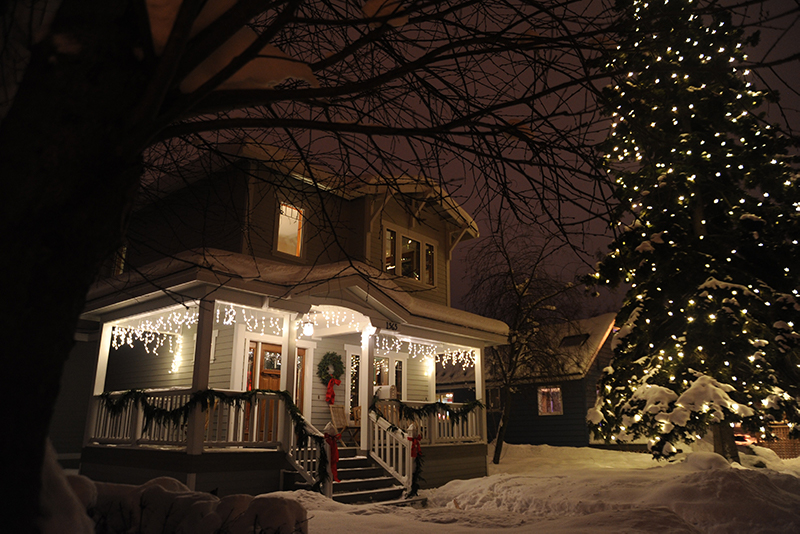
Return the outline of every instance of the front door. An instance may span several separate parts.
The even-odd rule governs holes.
[[[248,344],[248,357],[247,390],[251,391],[256,389],[276,391],[280,391],[281,346],[274,344],[252,340]],[[248,406],[246,417],[247,421],[245,433],[247,439],[254,441],[273,441],[277,438],[274,431],[277,420],[277,401],[272,400],[259,400],[252,411]],[[249,431],[251,427],[256,430],[256,434],[251,439]],[[256,422],[251,424],[254,418]]]
[[[276,344],[252,340],[248,341],[247,391],[251,391],[255,389],[276,391],[280,391],[281,357],[282,346]],[[276,437],[273,430],[277,421],[277,414],[278,404],[276,400],[262,400],[258,402],[256,410],[252,415],[257,417],[258,424],[253,426],[257,428],[257,433],[254,439],[258,441],[272,441]],[[296,376],[295,403],[302,412],[303,408],[305,348],[298,348],[298,366]],[[249,435],[251,414],[248,408],[247,417],[246,435]]]

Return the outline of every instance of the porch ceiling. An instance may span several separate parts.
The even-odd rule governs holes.
[[[223,300],[260,308],[269,307],[304,313],[313,305],[328,304],[350,308],[370,318],[374,326],[398,330],[409,335],[425,335],[482,345],[504,344],[509,330],[505,323],[416,298],[399,287],[384,273],[361,263],[343,262],[312,267],[291,265],[215,249],[185,251],[173,258],[156,262],[136,272],[97,282],[88,292],[84,318],[105,321],[135,312],[140,312],[199,299]]]

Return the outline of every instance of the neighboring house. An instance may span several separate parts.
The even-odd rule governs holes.
[[[615,314],[609,313],[592,318],[576,321],[563,332],[559,348],[564,353],[565,365],[564,373],[558,376],[542,376],[534,377],[516,387],[511,399],[512,407],[509,426],[506,430],[505,442],[517,444],[546,444],[556,446],[587,446],[592,443],[586,421],[587,410],[594,405],[597,397],[597,385],[603,368],[609,365],[612,356],[611,343]],[[440,399],[452,399],[456,402],[465,402],[475,398],[473,370],[469,368],[462,370],[459,366],[441,365],[437,369],[437,393]],[[489,439],[493,439],[500,419],[499,389],[493,384],[491,376],[487,376],[485,403],[488,411]]]
[[[378,178],[337,177],[307,168],[295,158],[277,150],[244,143],[222,147],[224,156],[195,163],[193,172],[169,183],[150,184],[129,225],[130,242],[112,270],[120,274],[101,279],[90,290],[82,319],[85,333],[80,334],[50,434],[64,461],[80,459],[80,471],[96,480],[136,483],[161,475],[173,476],[197,490],[258,493],[281,489],[285,470],[295,470],[312,484],[320,451],[313,441],[298,444],[288,408],[280,395],[264,394],[234,407],[217,401],[208,411],[190,410],[187,424],[146,418],[132,403],[116,414],[100,397],[101,393],[146,389],[151,403],[168,410],[185,404],[193,392],[210,390],[240,392],[256,389],[288,391],[314,434],[331,420],[324,384],[316,376],[318,364],[326,353],[337,352],[344,365],[343,383],[335,388],[336,403],[350,413],[360,406],[358,446],[408,488],[411,481],[410,441],[380,419],[365,415],[376,391],[384,398],[390,389],[409,406],[421,407],[436,400],[435,360],[453,359],[474,362],[473,387],[483,399],[482,358],[484,347],[505,342],[508,328],[504,323],[450,308],[450,258],[457,243],[479,236],[475,222],[444,191],[418,177],[387,181]],[[419,422],[425,459],[423,475],[428,486],[486,474],[486,418],[480,409],[455,426],[439,413]],[[81,449],[77,450],[74,428],[83,425],[68,408],[91,396]]]

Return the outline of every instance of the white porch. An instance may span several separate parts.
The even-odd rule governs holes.
[[[386,398],[393,391],[408,406],[419,408],[435,401],[435,358],[472,362],[476,367],[476,400],[483,400],[481,358],[484,341],[420,327],[407,321],[390,321],[370,307],[315,303],[310,299],[285,300],[260,298],[262,306],[253,306],[253,295],[227,290],[222,300],[210,301],[196,300],[165,308],[139,305],[105,310],[93,398],[87,423],[85,445],[86,459],[98,454],[97,448],[115,449],[110,454],[149,450],[169,451],[209,461],[257,451],[275,451],[285,455],[285,465],[276,460],[275,469],[294,468],[310,483],[319,482],[320,441],[314,438],[330,419],[324,386],[316,376],[317,364],[326,352],[341,354],[345,369],[340,386],[335,387],[336,405],[344,405],[347,414],[356,406],[361,406],[359,447],[410,489],[412,478],[411,442],[393,404],[387,401],[379,404],[384,419],[368,411],[374,393]],[[469,444],[486,444],[485,414],[479,409],[455,423],[446,409],[413,421],[420,431],[423,450]],[[286,391],[288,398],[278,393],[258,392],[245,401],[229,402],[219,397],[204,410],[190,400],[210,390],[223,397],[238,398],[250,390]],[[117,412],[109,409],[110,404],[101,398],[104,392],[112,402],[131,390],[145,390],[144,402],[129,402]],[[297,406],[311,440],[299,444],[290,405]],[[163,422],[153,418],[154,411],[165,413],[192,404],[185,418]],[[193,487],[203,475],[187,467],[186,482]],[[278,384],[263,388],[263,378],[274,379]]]

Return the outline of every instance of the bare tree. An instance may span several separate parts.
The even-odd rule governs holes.
[[[562,375],[571,363],[570,354],[560,349],[559,345],[570,320],[577,318],[578,308],[576,304],[581,295],[573,283],[559,279],[559,275],[554,273],[552,258],[564,245],[555,235],[548,235],[499,215],[491,234],[470,250],[469,259],[470,288],[465,298],[468,309],[480,314],[505,321],[509,326],[508,344],[486,348],[486,363],[490,382],[496,384],[500,391],[501,417],[497,432],[493,463],[499,463],[512,408],[511,395],[518,386],[537,378]]]
[[[2,468],[8,484],[18,490],[7,503],[14,511],[8,529],[27,530],[36,512],[39,467],[61,373],[86,292],[100,264],[118,248],[144,168],[163,169],[204,148],[243,134],[298,154],[303,162],[339,175],[426,176],[455,192],[488,204],[496,195],[506,197],[520,220],[552,219],[566,235],[607,210],[608,191],[595,169],[591,142],[603,128],[593,98],[605,75],[594,71],[591,61],[608,43],[604,35],[614,22],[603,3],[568,0],[431,0],[350,2],[343,0],[190,0],[158,3],[145,0],[19,0],[0,3],[0,156],[4,181],[0,273],[6,282],[2,315],[7,339],[1,366],[9,397],[20,404],[5,421],[15,438],[2,440]]]

